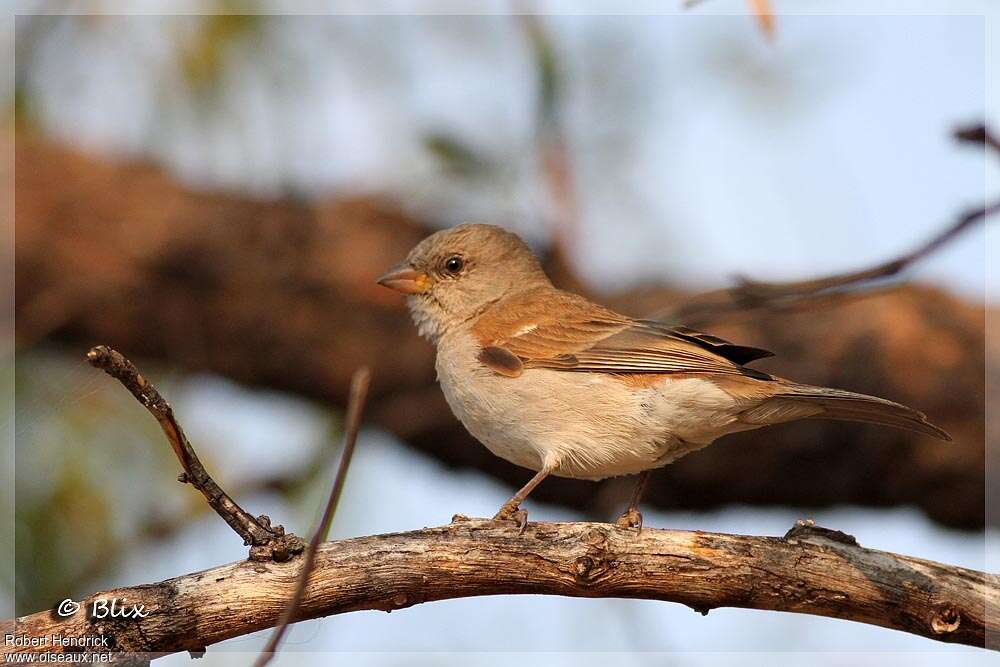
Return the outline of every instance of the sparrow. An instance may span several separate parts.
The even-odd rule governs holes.
[[[449,407],[470,433],[498,457],[537,473],[498,510],[495,521],[515,520],[523,531],[528,515],[519,506],[548,475],[592,480],[639,474],[631,502],[615,524],[641,530],[642,517],[638,507],[649,472],[705,447],[724,435],[802,419],[829,419],[867,422],[914,431],[947,441],[952,438],[918,411],[889,400],[843,390],[796,383],[746,366],[751,362],[774,354],[766,350],[737,344],[690,328],[628,317],[553,286],[528,246],[515,234],[493,225],[465,224],[432,234],[412,249],[405,261],[376,281],[403,294],[418,331],[436,347],[436,374]]]

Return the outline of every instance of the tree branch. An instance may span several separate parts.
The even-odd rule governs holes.
[[[344,443],[338,468],[323,514],[310,540],[292,597],[267,643],[255,663],[253,667],[263,667],[271,661],[289,625],[295,617],[303,600],[321,541],[326,538],[340,498],[352,458],[361,421],[361,416],[370,381],[370,370],[364,367],[356,371],[352,381],[343,438]]]
[[[661,600],[682,603],[704,614],[717,607],[735,607],[801,613],[844,619],[899,630],[936,640],[999,649],[1000,577],[990,574],[857,546],[852,537],[801,522],[783,538],[645,529],[640,534],[601,523],[529,523],[525,534],[486,520],[457,519],[451,525],[408,532],[350,539],[322,545],[296,618],[302,620],[358,610],[395,610],[430,601],[495,594],[536,594]],[[97,600],[117,599],[145,605],[145,619],[91,620],[82,610],[64,620],[48,610],[16,619],[16,634],[37,637],[58,633],[67,636],[104,635],[123,658],[143,654],[159,655],[198,648],[276,625],[303,566],[303,558],[283,563],[242,561],[152,584],[97,593],[80,602],[87,609]],[[13,647],[14,651],[41,653],[52,647]]]
[[[702,613],[724,606],[795,612],[846,619],[891,628],[939,640],[997,649],[1000,626],[994,613],[1000,606],[1000,576],[862,548],[852,536],[801,521],[781,539],[678,531],[646,530],[638,534],[602,523],[531,524],[523,535],[495,522],[458,517],[448,526],[405,533],[373,536],[319,545],[342,488],[369,376],[364,370],[355,375],[345,433],[345,450],[330,499],[304,559],[278,558],[276,544],[291,536],[242,510],[207,474],[166,401],[125,356],[101,345],[87,355],[91,363],[119,380],[158,420],[183,467],[182,481],[190,481],[224,520],[252,546],[251,559],[155,583],[90,595],[66,615],[65,605],[0,624],[16,640],[4,642],[4,652],[44,653],[65,652],[114,653],[115,662],[133,662],[184,650],[200,655],[208,645],[270,627],[278,627],[259,662],[267,663],[289,622],[363,609],[397,609],[429,601],[494,594],[535,594],[652,599],[683,603]],[[88,644],[60,646],[36,639],[56,636],[101,639]],[[98,615],[99,604],[113,609],[112,603],[141,612],[135,617]],[[256,558],[260,549],[272,551],[271,558]]]
[[[848,288],[868,287],[875,281],[893,277],[934,252],[955,238],[971,226],[1000,212],[1000,200],[986,206],[964,212],[944,229],[913,250],[893,259],[866,269],[829,275],[819,278],[787,282],[764,282],[739,276],[735,287],[711,291],[688,300],[675,307],[655,313],[653,318],[671,321],[695,321],[702,325],[719,315],[762,308],[797,308],[807,304],[811,306],[825,299],[845,296]]]
[[[963,212],[943,229],[918,247],[895,258],[865,269],[835,274],[808,280],[781,282],[756,281],[740,275],[734,287],[711,291],[694,297],[672,308],[654,313],[653,318],[679,322],[696,322],[703,325],[714,318],[728,313],[763,308],[796,308],[805,304],[814,305],[819,301],[848,294],[847,289],[870,287],[873,282],[896,276],[912,265],[927,257],[957,237],[970,227],[1000,212],[1000,200]],[[1000,140],[983,124],[956,129],[952,137],[959,142],[983,146],[1000,154]]]
[[[101,344],[91,349],[87,356],[89,363],[118,380],[158,421],[183,469],[177,481],[191,484],[204,495],[208,503],[251,548],[251,558],[258,560],[272,559],[282,562],[303,551],[304,543],[293,534],[285,534],[282,526],[271,526],[269,517],[262,515],[255,518],[239,506],[214,480],[205,469],[176,419],[170,406],[151,383],[142,376],[132,362],[119,352]]]

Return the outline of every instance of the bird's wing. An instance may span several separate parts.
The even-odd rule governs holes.
[[[766,374],[744,367],[740,364],[772,354],[764,350],[736,345],[722,339],[685,328],[627,318],[570,293],[548,290],[543,294],[528,294],[497,304],[480,318],[474,330],[483,349],[479,359],[496,372],[510,376],[520,375],[524,368],[543,368],[566,371],[623,374],[657,374],[698,372],[741,375],[770,380]]]

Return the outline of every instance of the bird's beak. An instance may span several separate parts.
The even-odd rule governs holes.
[[[378,279],[377,283],[383,286],[408,295],[419,294],[427,291],[430,287],[430,280],[427,274],[416,270],[408,266],[401,266],[393,269]]]

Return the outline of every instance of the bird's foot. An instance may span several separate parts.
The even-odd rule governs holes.
[[[518,534],[523,534],[527,523],[527,512],[519,508],[517,504],[508,503],[504,504],[493,518],[493,522],[506,522],[513,521],[518,525]]]
[[[623,529],[633,529],[639,532],[641,532],[643,521],[642,515],[637,509],[629,509],[622,514],[615,522],[616,526]]]

